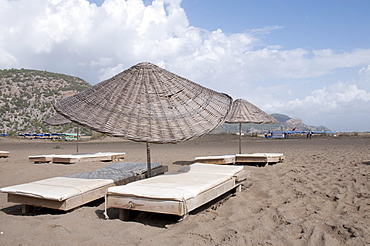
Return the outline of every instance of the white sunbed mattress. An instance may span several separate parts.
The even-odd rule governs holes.
[[[84,179],[64,177],[56,177],[38,181],[12,186],[1,188],[0,191],[7,193],[27,196],[52,200],[62,201],[74,196],[82,194],[87,191],[95,189],[108,185],[115,183],[112,179]]]
[[[158,176],[128,184],[124,186],[109,187],[107,193],[108,195],[130,196],[147,198],[162,199],[181,201],[190,199],[195,197],[199,194],[220,184],[232,178],[235,174],[244,168],[240,166],[233,166],[206,164],[201,164],[198,163],[191,165],[184,168],[175,173]]]

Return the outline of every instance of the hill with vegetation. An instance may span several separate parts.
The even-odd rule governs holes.
[[[0,133],[14,134],[23,133],[54,132],[63,131],[63,127],[51,127],[42,121],[52,117],[55,113],[52,104],[55,101],[71,95],[90,87],[91,85],[85,81],[79,78],[62,74],[55,73],[44,71],[24,69],[5,69],[0,71],[0,116],[1,118]]]

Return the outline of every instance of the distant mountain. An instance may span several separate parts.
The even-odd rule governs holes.
[[[0,71],[0,114],[1,120],[0,129],[0,133],[16,134],[20,132],[47,132],[61,130],[61,127],[52,127],[42,122],[55,114],[52,104],[54,101],[71,95],[90,87],[91,85],[85,81],[76,77],[44,71],[24,69],[6,69]]]
[[[303,123],[301,119],[297,118],[292,118],[288,116],[283,114],[279,114],[275,113],[276,114],[269,114],[281,123],[275,124],[258,124],[246,123],[242,124],[242,132],[245,133],[255,133],[255,132],[259,133],[268,132],[274,130],[280,130],[289,131],[293,130],[298,131],[331,131],[327,127],[323,126],[310,126]],[[234,124],[226,123],[221,126],[213,131],[212,133],[235,133],[239,132],[239,124]]]
[[[293,119],[288,116],[287,115],[274,113],[275,114],[269,114],[280,122],[283,123],[284,123],[291,119]]]
[[[296,118],[290,118],[290,119],[284,122],[280,125],[283,130],[292,130],[294,129],[296,131],[329,131],[331,130],[324,126],[313,126],[307,125],[303,123],[302,119]]]

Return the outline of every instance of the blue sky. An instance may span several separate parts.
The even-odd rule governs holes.
[[[17,68],[31,68],[79,76],[94,85],[142,61],[149,61],[209,88],[227,93],[235,99],[240,98],[246,99],[269,113],[280,113],[299,118],[308,125],[323,125],[338,131],[370,131],[370,14],[370,1],[317,0],[309,1],[278,0],[274,1],[178,0],[98,0],[94,1],[80,0],[0,0],[0,69]]]
[[[271,44],[280,44],[287,49],[299,48],[314,49],[325,49],[327,48],[343,50],[370,47],[369,39],[370,35],[369,28],[370,21],[368,16],[370,7],[370,1],[317,0],[309,1],[296,1],[292,0],[278,1],[257,0],[253,1],[247,0],[230,2],[226,0],[185,0],[181,4],[186,11],[190,24],[191,25],[211,30],[215,30],[219,28],[228,33],[235,33],[249,31],[255,29],[262,29],[268,26],[277,26],[282,28],[265,36],[264,41]]]

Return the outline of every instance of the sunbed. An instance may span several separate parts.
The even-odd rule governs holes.
[[[9,151],[0,151],[0,157],[5,157],[3,158],[9,157]]]
[[[218,164],[234,164],[235,162],[235,155],[221,155],[219,156],[212,156],[196,157],[195,160],[198,163]]]
[[[177,172],[154,177],[147,179],[138,181],[122,186],[111,187],[107,189],[106,201],[105,202],[106,210],[110,207],[120,208],[119,213],[120,219],[124,220],[129,219],[131,211],[142,211],[177,215],[183,218],[191,211],[229,191],[235,189],[235,192],[250,174],[240,166],[219,165],[195,163],[181,169]]]
[[[266,164],[271,163],[276,163],[283,162],[285,158],[285,157],[283,154],[279,153],[255,153],[251,154],[236,154],[236,157],[235,162],[238,163],[262,163]]]
[[[96,153],[82,153],[70,154],[58,155],[54,154],[46,155],[37,155],[29,156],[29,160],[30,162],[39,163],[49,163],[47,162],[61,163],[70,164],[82,161],[119,161],[120,159],[124,159],[126,155],[126,153],[104,152],[100,152]]]
[[[60,177],[51,178],[33,182],[17,185],[1,188],[0,191],[8,194],[8,202],[22,203],[22,213],[27,213],[35,206],[43,207],[67,211],[97,199],[104,197],[107,188],[116,185],[123,185],[133,181],[139,180],[145,178],[147,167],[146,163],[123,162],[119,162],[109,166],[90,172],[81,173]],[[162,174],[168,170],[168,166],[164,166],[159,163],[152,163],[152,176]]]
[[[285,158],[284,154],[278,153],[254,153],[252,154],[243,154],[229,155],[211,156],[197,157],[196,156],[195,161],[199,163],[218,164],[232,164],[253,163],[265,163],[263,164],[274,163],[283,162]]]

